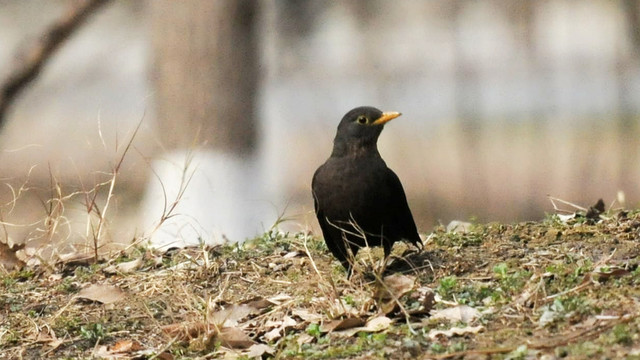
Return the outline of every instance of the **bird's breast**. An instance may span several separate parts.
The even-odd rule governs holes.
[[[328,216],[334,218],[343,218],[351,216],[365,216],[386,201],[385,174],[388,169],[382,160],[364,161],[358,161],[358,159],[332,159],[319,168],[314,179],[313,190],[320,209]]]

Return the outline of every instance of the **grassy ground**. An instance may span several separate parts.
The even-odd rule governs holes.
[[[273,229],[256,239],[240,245],[187,249],[158,254],[141,247],[105,263],[89,264],[80,261],[17,271],[0,275],[0,358],[12,359],[67,358],[160,359],[262,357],[311,359],[348,358],[416,358],[531,359],[640,358],[640,271],[639,263],[640,212],[622,212],[613,214],[565,217],[550,215],[543,222],[473,224],[464,232],[447,231],[439,227],[426,237],[425,252],[419,253],[403,244],[397,244],[385,270],[381,270],[379,249],[359,255],[354,277],[349,281],[320,238],[306,234],[286,234]]]

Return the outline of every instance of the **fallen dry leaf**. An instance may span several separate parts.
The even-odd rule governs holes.
[[[315,338],[312,336],[306,333],[303,333],[299,335],[296,342],[297,342],[298,346],[312,342]]]
[[[240,329],[236,327],[227,327],[223,328],[217,336],[217,339],[221,342],[223,346],[236,349],[246,349],[250,347],[256,343]]]
[[[90,254],[74,252],[72,253],[63,254],[58,256],[58,262],[68,265],[89,265],[93,260],[93,256]]]
[[[404,295],[409,292],[415,287],[416,277],[399,274],[394,274],[384,278],[382,286],[379,287],[376,294],[376,298],[383,300],[393,300],[401,298]]]
[[[92,357],[103,359],[105,358],[108,359],[113,359],[124,358],[125,355],[121,354],[119,355],[110,353],[106,345],[102,345],[96,348],[95,348],[92,354]]]
[[[142,259],[139,258],[134,260],[126,262],[116,264],[106,267],[103,271],[108,274],[125,273],[130,273],[138,269],[142,263]]]
[[[260,312],[258,309],[250,305],[244,304],[238,305],[232,305],[222,310],[216,312],[212,314],[210,318],[212,322],[222,327],[230,327],[237,326],[238,322],[250,315],[255,314]]]
[[[399,274],[394,274],[383,278],[383,284],[380,284],[376,291],[375,297],[379,302],[379,306],[382,313],[387,314],[392,313],[398,306],[398,301],[400,298],[414,289],[416,277]]]
[[[254,358],[261,358],[265,353],[269,354],[273,354],[275,351],[272,347],[265,344],[254,344],[248,348],[248,352],[246,354],[247,357]]]
[[[108,348],[111,353],[123,353],[137,351],[143,348],[141,344],[134,340],[126,339],[124,340],[119,340],[113,345]]]
[[[60,346],[63,342],[63,340],[57,338],[56,334],[51,328],[47,327],[42,327],[38,333],[36,337],[36,342],[45,344],[51,348],[55,349]]]
[[[293,298],[289,295],[285,294],[279,294],[269,298],[268,301],[269,301],[275,305],[280,305],[286,301],[290,300]]]
[[[271,330],[264,334],[264,338],[268,341],[273,341],[279,339],[284,334],[286,330],[297,325],[297,322],[292,318],[288,316],[284,316],[282,320],[274,321],[269,319],[264,325],[265,328],[272,328]]]
[[[591,273],[597,277],[597,279],[607,279],[611,277],[617,278],[618,277],[624,276],[630,274],[630,271],[627,270],[622,268],[616,267],[614,268],[610,268],[606,269],[600,268],[597,269]]]
[[[305,309],[295,309],[290,313],[294,316],[296,316],[300,318],[305,321],[312,323],[316,323],[323,319],[323,316],[319,314],[315,313],[313,313]]]
[[[379,316],[369,320],[364,326],[351,328],[338,331],[334,331],[333,334],[343,337],[350,337],[354,335],[359,332],[379,332],[388,329],[393,320],[385,316]]]
[[[286,254],[281,258],[285,259],[294,258],[294,257],[301,256],[301,253],[297,251],[293,251]]]
[[[389,318],[385,316],[379,316],[370,320],[369,320],[363,328],[362,327],[363,331],[372,332],[378,332],[384,330],[385,330],[389,327],[392,322],[393,321]]]
[[[282,323],[282,327],[286,329],[287,328],[293,327],[297,325],[299,323],[292,318],[288,316],[284,316],[283,319]]]
[[[24,247],[24,245],[10,247],[10,246],[0,241],[0,266],[6,270],[11,271],[15,269],[21,268],[26,264],[16,256],[16,252]]]
[[[263,335],[264,339],[268,341],[268,342],[272,342],[278,339],[282,336],[281,333],[282,329],[278,327],[276,328],[274,328]]]
[[[330,332],[342,330],[361,326],[365,324],[365,322],[362,318],[354,317],[350,317],[340,320],[334,320],[324,324],[320,328],[321,332]]]
[[[460,305],[455,307],[439,310],[433,310],[431,313],[431,319],[446,319],[452,322],[460,322],[469,323],[474,320],[480,316],[480,312],[476,309],[466,305]]]
[[[257,297],[244,302],[240,303],[254,308],[260,310],[276,305],[275,303],[269,300],[261,297]]]
[[[116,286],[104,284],[93,284],[88,287],[83,289],[77,294],[77,298],[87,299],[93,301],[99,302],[103,304],[110,304],[125,299],[125,292]]]
[[[322,319],[322,315],[321,315],[317,313],[313,313],[308,310],[304,309],[294,309],[291,311],[291,315],[296,316],[305,321],[311,322],[313,323],[318,322]]]
[[[451,337],[455,336],[459,336],[469,334],[475,334],[479,332],[485,328],[481,325],[473,327],[466,327],[462,328],[458,327],[454,327],[447,330],[432,330],[428,333],[428,337],[433,340],[440,336]]]
[[[164,353],[157,354],[155,358],[159,360],[173,360],[175,359],[174,355],[167,351],[162,352]],[[155,354],[151,353],[149,354],[149,358],[152,358],[154,355]]]

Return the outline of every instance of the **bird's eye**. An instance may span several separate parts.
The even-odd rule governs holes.
[[[360,124],[365,124],[369,121],[368,120],[365,115],[362,115],[358,116],[358,117],[356,121]]]

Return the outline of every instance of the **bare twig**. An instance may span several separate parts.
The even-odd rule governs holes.
[[[547,195],[554,208],[555,211],[559,212],[563,212],[571,214],[575,212],[576,211],[565,210],[558,207],[557,208],[556,202],[558,202],[572,207],[578,210],[586,212],[588,209],[585,208],[573,203],[554,197],[550,195]]]

